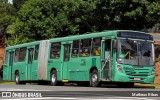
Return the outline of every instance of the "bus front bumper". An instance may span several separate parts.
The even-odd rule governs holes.
[[[115,76],[113,81],[120,82],[132,82],[141,83],[152,84],[154,81],[155,75],[150,75],[143,77],[145,76],[129,76],[122,73],[120,73],[116,75]]]

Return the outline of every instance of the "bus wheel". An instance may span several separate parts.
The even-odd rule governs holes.
[[[90,86],[95,87],[99,86],[98,73],[98,71],[97,70],[93,70],[91,74],[90,75]]]
[[[20,84],[26,84],[26,82],[22,81],[20,81],[20,77],[19,72],[16,72],[15,77],[15,81],[17,85]]]
[[[20,79],[19,72],[16,72],[15,76],[15,80],[16,84],[20,84]]]
[[[57,86],[57,71],[55,70],[54,69],[51,73],[51,80],[50,78],[51,82],[51,85],[55,86],[56,84]]]

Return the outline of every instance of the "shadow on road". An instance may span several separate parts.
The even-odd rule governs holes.
[[[142,86],[144,85],[139,85],[135,84],[134,87],[131,87],[135,89],[137,88],[137,89],[141,88],[142,89],[154,89],[156,87],[152,86],[146,86],[148,85]],[[103,84],[99,87],[97,88],[122,88],[120,87],[119,87],[115,84]],[[86,85],[82,86],[77,86],[76,84],[72,83],[68,83],[63,86],[70,86],[74,87],[72,86],[79,87],[90,87],[88,86],[84,86]],[[127,87],[121,87],[124,88],[129,88]]]
[[[138,88],[145,89],[149,89],[147,88],[153,89],[156,87],[152,86],[146,86],[134,85],[135,86],[131,88],[137,89],[135,88],[140,89]],[[115,84],[104,84],[100,87],[105,88],[117,88],[117,85]],[[121,87],[124,88],[126,87]],[[120,88],[119,86],[118,88]],[[128,88],[128,87],[127,86],[127,88]]]

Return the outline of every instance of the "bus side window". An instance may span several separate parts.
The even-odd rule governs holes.
[[[14,62],[18,62],[19,49],[18,47],[15,51]]]
[[[85,40],[81,40],[80,52],[80,56],[83,57],[90,56],[91,46],[91,39],[83,39]]]
[[[8,51],[6,51],[5,56],[5,64],[9,63],[8,62]]]
[[[92,42],[92,55],[95,56],[100,56],[101,54],[101,38],[94,38]]]
[[[72,54],[72,56],[73,58],[78,57],[79,49],[79,40],[74,40],[76,41],[73,41]]]
[[[60,58],[60,55],[61,43],[59,42],[55,43],[53,43],[51,44],[50,55],[51,60],[52,59],[56,59]]]
[[[25,60],[26,54],[26,47],[22,48],[20,48],[18,61],[21,62]]]
[[[34,60],[37,60],[38,58],[39,49],[39,45],[36,45],[35,47]]]

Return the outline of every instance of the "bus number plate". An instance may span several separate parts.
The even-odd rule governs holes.
[[[137,80],[138,81],[142,79],[138,78],[134,78],[134,80]]]

